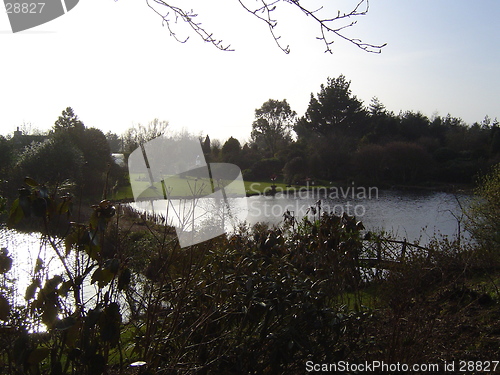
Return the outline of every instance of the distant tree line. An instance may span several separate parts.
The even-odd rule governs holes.
[[[104,133],[99,129],[86,127],[74,112],[73,108],[67,107],[55,122],[51,130],[45,134],[34,137],[19,130],[15,132],[13,137],[7,138],[0,136],[0,178],[3,182],[2,187],[3,194],[10,195],[15,194],[27,175],[41,184],[52,186],[67,186],[82,188],[86,196],[94,196],[102,193],[106,183],[106,177],[115,176],[121,173],[112,162],[109,143]]]
[[[246,181],[268,181],[276,178],[290,184],[303,183],[309,180],[319,180],[343,183],[377,184],[381,186],[398,184],[413,185],[444,183],[472,183],[481,174],[500,162],[500,123],[486,116],[480,123],[466,124],[462,119],[449,115],[428,117],[420,112],[409,111],[391,112],[375,96],[367,106],[353,94],[346,76],[341,75],[336,78],[328,78],[317,94],[311,94],[309,105],[304,115],[298,116],[286,100],[270,99],[256,110],[249,141],[243,144],[232,136],[223,143],[206,135],[200,141],[207,162],[224,162],[238,164]],[[169,123],[155,119],[146,125],[136,125],[120,135],[85,126],[69,106],[63,111],[47,134],[31,136],[18,129],[11,138],[0,136],[0,194],[7,195],[14,193],[25,176],[30,176],[41,183],[56,184],[66,180],[84,188],[87,194],[98,194],[108,185],[127,184],[126,171],[112,162],[111,153],[123,153],[126,157],[140,145],[166,132]]]
[[[402,111],[398,114],[388,111],[378,98],[374,97],[367,106],[351,92],[350,81],[341,75],[333,79],[329,78],[316,95],[312,94],[307,111],[302,117],[298,117],[285,100],[269,100],[256,110],[250,141],[242,145],[232,137],[221,147],[212,147],[207,153],[212,160],[235,163],[242,169],[246,180],[260,180],[278,176],[288,183],[303,182],[307,179],[317,179],[340,182],[356,181],[360,183],[396,184],[473,183],[477,175],[488,170],[500,161],[500,127],[498,121],[486,117],[481,122],[468,125],[462,119],[449,115],[428,117],[420,112]]]

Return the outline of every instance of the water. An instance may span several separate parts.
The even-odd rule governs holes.
[[[5,286],[13,286],[14,293],[9,296],[14,305],[19,306],[25,305],[25,294],[26,288],[33,282],[34,271],[37,266],[38,258],[42,261],[38,268],[40,268],[38,277],[42,282],[43,287],[43,281],[57,275],[61,275],[66,282],[68,279],[63,265],[52,246],[47,241],[43,239],[40,233],[25,233],[3,227],[0,227],[0,248],[7,248],[10,257],[13,259],[12,269],[5,275],[9,280],[0,278],[0,287],[2,281]],[[96,287],[87,282],[83,284],[83,301],[86,305],[94,299],[97,291]],[[87,256],[83,254],[76,255],[73,251],[65,260],[69,268],[73,270],[77,263],[82,264]],[[58,238],[55,239],[58,248],[64,255],[64,242]]]
[[[248,198],[237,198],[230,200],[232,217],[243,218],[250,224],[265,222],[276,226],[283,222],[283,214],[288,210],[299,220],[305,216],[313,217],[310,206],[318,207],[318,201],[321,201],[321,212],[333,211],[339,214],[345,213],[358,216],[367,230],[384,230],[401,239],[405,238],[411,242],[417,242],[424,246],[436,235],[453,237],[458,234],[459,222],[463,219],[460,206],[467,204],[468,196],[437,192],[408,192],[381,190],[369,195],[333,196],[326,192],[309,193],[305,195],[280,193],[275,196],[255,196]],[[13,260],[13,266],[7,275],[10,282],[0,275],[0,292],[2,283],[12,283],[15,287],[14,295],[10,296],[15,305],[25,305],[24,294],[27,286],[31,283],[33,272],[38,258],[42,259],[44,266],[41,272],[48,278],[58,274],[64,276],[64,270],[60,261],[52,247],[43,241],[39,233],[23,233],[0,226],[0,248],[7,248]],[[189,203],[185,201],[173,201],[169,206],[169,216],[167,220],[174,224],[178,218],[172,214],[174,207],[180,216],[190,213]],[[87,283],[84,287],[84,302],[88,307],[96,293],[96,287]],[[221,206],[212,202],[205,202],[201,199],[195,211],[197,215],[201,211]],[[166,201],[155,201],[154,213],[167,216]],[[151,210],[150,201],[131,204],[138,209]],[[69,256],[68,263],[76,262],[76,258]],[[228,225],[231,220],[225,220]]]
[[[317,204],[320,199],[322,211],[331,212],[338,214],[346,213],[351,216],[355,216],[362,221],[367,230],[386,231],[399,238],[405,238],[412,242],[417,241],[424,245],[436,235],[457,236],[459,229],[458,223],[463,219],[460,205],[465,205],[468,198],[464,195],[457,195],[441,192],[406,192],[387,190],[379,190],[374,192],[352,197],[331,197],[327,194],[313,194],[309,197],[298,198],[293,196],[281,195],[274,197],[268,197],[258,196],[249,198],[249,209],[248,221],[252,223],[264,221],[277,225],[283,218],[277,214],[287,209],[295,211],[295,216],[299,219],[307,215],[311,216],[311,211],[306,214],[308,208]]]
[[[289,210],[299,221],[305,216],[314,217],[310,206],[317,207],[320,200],[321,212],[334,212],[340,215],[344,212],[361,220],[367,230],[385,231],[397,237],[425,245],[435,236],[455,237],[460,232],[463,236],[463,215],[460,207],[466,205],[468,199],[467,195],[458,195],[441,192],[414,192],[387,190],[363,190],[357,187],[357,190],[343,191],[318,191],[314,192],[296,191],[295,194],[279,193],[274,196],[256,196],[230,199],[231,213],[236,222],[244,220],[252,225],[258,222],[265,222],[275,226],[283,222],[283,214]],[[187,222],[186,216],[194,212],[193,216],[202,217],[207,214],[207,207],[214,207],[202,198],[197,203],[196,208],[190,207],[189,201],[173,200],[167,209],[167,201],[139,202],[131,204],[134,208],[154,213],[167,218],[167,222],[172,225],[179,225],[179,221]],[[228,225],[232,220],[227,220]]]
[[[33,233],[29,234],[20,232],[2,227],[0,227],[0,248],[7,248],[9,255],[13,260],[12,269],[6,274],[15,288],[15,293],[11,297],[15,305],[20,305],[24,303],[24,292],[29,284],[31,283],[32,273],[35,267],[36,261],[39,257],[46,260],[45,262],[48,266],[55,265],[53,256],[47,254],[45,246],[41,246],[40,235]],[[52,267],[52,272],[57,272],[59,267]]]

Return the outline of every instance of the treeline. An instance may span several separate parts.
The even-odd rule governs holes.
[[[397,114],[389,111],[375,96],[367,106],[351,92],[349,81],[342,75],[337,78],[328,80],[316,95],[312,94],[307,111],[302,117],[297,116],[285,100],[270,100],[257,110],[250,141],[243,145],[232,137],[221,147],[219,143],[210,145],[209,137],[202,141],[208,158],[214,161],[236,163],[244,172],[245,180],[260,180],[278,176],[288,183],[302,182],[309,178],[340,182],[354,180],[360,183],[395,184],[471,183],[475,181],[476,176],[500,161],[500,127],[498,121],[486,117],[480,123],[466,124],[462,119],[449,115],[428,117],[419,112],[403,111]]]
[[[11,138],[0,136],[0,179],[3,183],[0,187],[0,195],[16,197],[26,175],[42,184],[61,190],[66,190],[87,197],[101,196],[108,176],[109,182],[124,181],[124,172],[112,161],[109,142],[106,136],[101,130],[90,127],[86,127],[74,112],[72,108],[68,107],[62,113],[55,122],[50,131],[45,134],[29,135],[18,129]]]
[[[207,162],[224,162],[238,164],[246,181],[268,181],[275,178],[291,184],[304,183],[309,180],[319,180],[343,183],[375,184],[379,186],[404,185],[432,185],[444,183],[473,183],[478,176],[500,162],[500,123],[486,116],[480,123],[468,124],[461,119],[450,115],[428,117],[419,112],[403,111],[397,114],[389,111],[375,96],[367,106],[353,94],[348,80],[342,75],[329,79],[311,99],[305,114],[299,117],[286,100],[269,100],[256,110],[250,140],[243,144],[231,137],[223,143],[206,135],[200,139]],[[112,162],[111,153],[124,153],[126,157],[140,145],[166,132],[169,123],[156,119],[147,124],[132,127],[120,135],[85,126],[71,108],[66,108],[47,134],[34,136],[17,131],[12,138],[0,136],[0,194],[9,195],[16,193],[19,181],[28,175],[43,183],[56,184],[66,180],[84,188],[85,195],[101,193],[105,187],[122,186],[128,183],[126,171]]]

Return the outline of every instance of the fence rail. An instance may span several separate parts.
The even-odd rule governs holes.
[[[363,244],[363,248],[359,257],[360,264],[368,268],[385,269],[392,269],[400,267],[405,261],[417,258],[422,258],[422,256],[429,257],[431,256],[431,249],[407,241],[406,239],[402,240],[396,240],[379,237],[375,239],[365,240]]]

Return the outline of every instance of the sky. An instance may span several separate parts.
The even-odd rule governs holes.
[[[12,33],[7,14],[0,10],[0,134],[8,135],[24,124],[43,131],[50,129],[65,108],[71,106],[86,126],[121,134],[135,124],[145,124],[154,119],[166,120],[173,131],[185,131],[223,141],[232,136],[245,143],[249,138],[256,109],[269,99],[287,100],[300,117],[305,114],[312,93],[318,93],[322,84],[342,74],[351,82],[352,93],[368,105],[374,95],[391,111],[420,111],[429,117],[450,114],[470,124],[482,121],[485,116],[500,118],[500,31],[496,26],[500,13],[500,0],[371,0],[368,15],[358,18],[358,23],[347,31],[348,35],[373,44],[387,43],[380,54],[367,53],[339,38],[332,46],[333,54],[324,53],[325,46],[315,38],[321,33],[315,22],[284,2],[276,12],[279,22],[276,31],[284,45],[290,45],[291,54],[282,53],[270,35],[267,26],[244,10],[236,0],[178,0],[171,3],[196,11],[199,21],[217,38],[234,48],[235,52],[223,52],[204,42],[179,23],[175,29],[180,38],[191,36],[185,44],[179,43],[170,36],[160,17],[149,8],[146,0],[82,0],[70,12],[54,20],[23,32]],[[313,7],[324,4],[324,12],[333,15],[350,10],[357,2],[348,0],[302,0]]]

